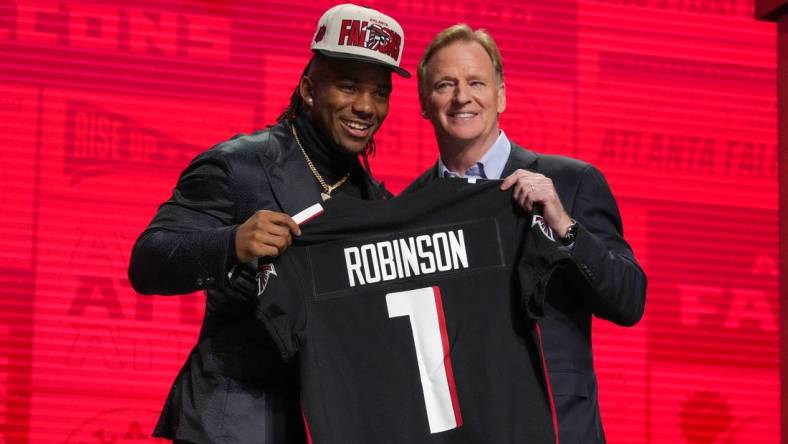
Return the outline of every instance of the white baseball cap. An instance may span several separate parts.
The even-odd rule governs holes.
[[[400,67],[401,56],[404,48],[404,34],[402,28],[396,20],[373,9],[350,4],[341,4],[331,8],[325,12],[319,20],[315,34],[311,44],[311,49],[329,57],[352,59],[386,66],[405,78],[410,78],[410,73],[404,69]]]

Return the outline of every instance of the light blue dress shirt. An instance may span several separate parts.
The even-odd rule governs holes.
[[[439,177],[461,177],[491,179],[500,179],[504,168],[511,152],[511,143],[502,129],[499,136],[492,146],[476,164],[469,167],[466,171],[461,174],[450,170],[446,167],[441,158],[438,159],[438,171]]]

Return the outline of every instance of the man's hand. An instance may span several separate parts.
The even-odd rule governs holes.
[[[514,187],[513,198],[523,209],[530,212],[536,206],[542,206],[542,215],[549,226],[562,238],[566,235],[567,230],[572,223],[571,219],[564,209],[557,192],[551,179],[541,174],[521,169],[519,169],[503,180],[500,189],[504,191]]]
[[[300,228],[287,214],[265,210],[260,210],[254,214],[237,229],[235,237],[235,245],[237,258],[240,263],[246,263],[261,257],[276,257],[292,244],[292,236],[301,234]]]

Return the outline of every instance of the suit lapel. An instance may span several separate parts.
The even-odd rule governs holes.
[[[550,167],[556,163],[550,160],[555,156],[542,156],[529,150],[521,148],[513,143],[511,153],[503,173],[503,178],[509,175],[519,168],[546,175],[553,180],[555,188],[566,211],[571,215],[573,210],[574,195],[578,186],[577,177],[564,177],[564,175],[559,175],[555,168]],[[540,157],[542,160],[540,165]]]
[[[428,169],[419,179],[422,184],[425,185],[439,178],[438,163],[436,162],[433,166]]]
[[[405,194],[417,191],[424,187],[428,184],[434,180],[438,178],[438,163],[436,162],[433,166],[429,168],[413,181],[401,194]]]
[[[501,175],[501,180],[512,174],[517,169],[527,169],[532,171],[536,171],[538,158],[537,154],[521,147],[512,142],[511,145],[512,149],[509,157],[505,165]]]
[[[273,197],[285,213],[292,216],[314,204],[322,202],[320,195],[322,190],[304,160],[303,154],[296,144],[295,140],[288,133],[282,133],[288,127],[277,125],[271,132],[269,143],[278,144],[278,147],[271,147],[263,151],[272,154],[272,159],[261,153],[262,162],[273,166],[273,168],[266,168]]]

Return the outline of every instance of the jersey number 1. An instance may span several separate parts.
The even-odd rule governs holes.
[[[408,316],[411,324],[418,366],[430,431],[434,434],[463,426],[451,364],[444,312],[440,289],[436,286],[386,294],[389,318]]]

